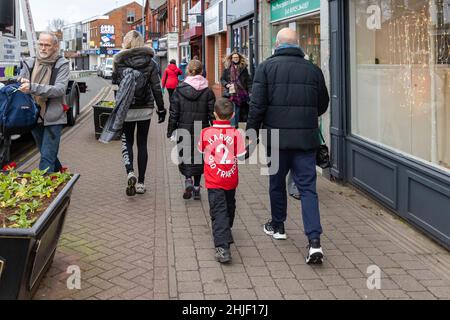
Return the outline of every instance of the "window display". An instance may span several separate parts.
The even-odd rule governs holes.
[[[431,0],[427,1],[411,0],[351,0],[350,5],[350,47],[352,94],[352,133],[361,137],[439,166],[450,172],[450,52],[449,48],[450,38],[450,0]]]

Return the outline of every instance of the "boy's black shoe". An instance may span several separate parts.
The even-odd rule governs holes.
[[[264,232],[268,235],[273,237],[273,239],[278,240],[287,240],[287,235],[285,231],[284,224],[280,224],[279,226],[274,225],[272,221],[270,221],[263,226],[264,230]]]
[[[322,265],[323,263],[324,256],[320,241],[320,239],[314,239],[312,240],[311,240],[308,248],[309,248],[308,256],[306,260],[307,265],[308,264],[317,265]]]
[[[183,195],[183,199],[186,200],[190,200],[192,197],[194,190],[193,180],[191,178],[187,178],[185,182],[185,191]]]
[[[230,263],[232,260],[231,253],[230,249],[228,249],[219,247],[217,248],[216,249],[216,253],[215,257],[217,261],[218,262],[224,264]]]
[[[200,187],[196,188],[198,187],[194,187],[193,195],[194,199],[194,200],[199,201],[201,200],[201,193],[200,189],[201,191]]]

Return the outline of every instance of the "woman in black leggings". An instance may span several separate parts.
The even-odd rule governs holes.
[[[145,76],[145,84],[138,83],[140,88],[145,87],[145,90],[138,90],[135,92],[133,104],[131,105],[124,123],[122,141],[122,153],[123,159],[128,176],[126,194],[132,196],[146,193],[145,178],[148,161],[148,152],[147,148],[149,131],[152,117],[154,113],[154,101],[158,107],[157,113],[159,117],[159,123],[164,122],[166,114],[158,70],[158,66],[153,60],[154,53],[152,49],[144,46],[144,40],[138,32],[134,31],[130,31],[124,38],[123,43],[124,50],[114,57],[114,61],[113,84],[120,84],[123,78],[123,73],[127,68],[131,68],[140,72]],[[134,157],[133,148],[137,129],[138,165],[138,179],[136,176],[134,168]]]
[[[137,128],[138,167],[139,175],[135,193],[142,194],[146,193],[145,182],[148,160],[148,150],[147,146],[148,142],[148,138],[151,120],[144,120],[146,121],[125,122],[123,131],[122,142],[122,154],[127,173],[130,177],[135,177],[134,162],[134,155],[133,148],[135,140],[135,133]],[[127,187],[127,193],[129,196],[133,196],[132,184]]]

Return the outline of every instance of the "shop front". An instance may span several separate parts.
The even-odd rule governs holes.
[[[272,43],[272,51],[275,51],[277,33],[284,28],[290,28],[297,31],[299,38],[299,44],[306,54],[308,59],[317,65],[321,67],[321,36],[320,13],[320,0],[277,0],[271,2]]]
[[[256,42],[255,17],[254,13],[255,11],[255,2],[252,0],[227,0],[226,10],[227,14],[227,23],[231,31],[230,40],[230,46],[232,51],[235,50],[249,58],[248,59],[250,64],[249,72],[253,75],[257,64],[256,53],[256,49],[258,46]]]
[[[450,249],[450,19],[450,1],[393,0],[389,1],[376,0],[362,1],[357,0],[343,1],[330,0],[331,60],[331,83],[332,109],[331,124],[333,159],[332,176],[349,182],[369,194],[387,207],[418,227]]]
[[[207,76],[210,84],[212,84],[212,88],[216,95],[217,96],[222,96],[222,90],[220,82],[221,75],[223,71],[223,61],[226,55],[227,45],[226,5],[226,1],[222,0],[216,2],[205,11],[205,24],[206,46],[206,56]]]

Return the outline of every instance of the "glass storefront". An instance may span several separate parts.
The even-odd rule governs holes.
[[[299,38],[299,42],[301,47],[307,56],[307,58],[315,64],[321,67],[320,52],[321,49],[320,44],[321,35],[320,32],[320,13],[318,13],[308,17],[300,17],[294,22],[289,23],[287,22],[274,25],[272,29],[272,48],[275,49],[276,43],[276,38],[277,34],[281,29],[290,27],[291,28],[295,28],[298,34]]]
[[[362,138],[435,165],[449,173],[450,169],[450,0],[350,0],[349,22],[351,69],[351,94],[352,116],[351,123],[352,133]]]

